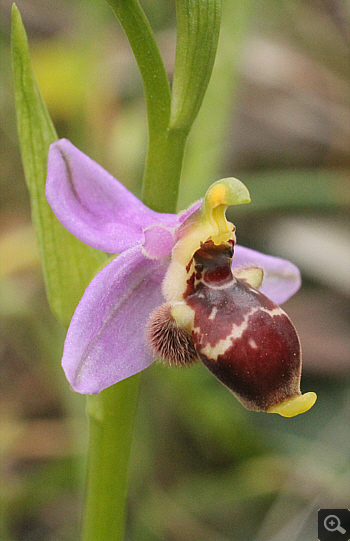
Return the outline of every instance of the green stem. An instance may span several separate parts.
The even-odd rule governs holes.
[[[178,193],[184,153],[187,137],[187,133],[180,130],[170,130],[161,131],[157,137],[150,138],[143,182],[143,186],[142,199],[147,206],[159,212],[164,212],[175,213],[177,205]]]
[[[140,375],[136,375],[108,388],[97,395],[88,396],[87,409],[90,421],[89,428],[89,445],[88,468],[83,530],[83,541],[118,541],[123,539],[126,507],[126,500],[128,473],[128,468],[134,416],[136,408]]]
[[[88,475],[87,480],[83,530],[83,541],[119,541],[123,538],[125,517],[128,468],[133,423],[138,393],[139,377],[138,375],[121,382],[103,391],[98,395],[88,397],[89,433]],[[154,181],[157,176],[163,180],[164,176],[159,161],[155,159],[161,148],[164,163],[168,162],[172,164],[169,168],[178,185],[183,157],[184,139],[182,134],[174,138],[167,130],[170,114],[170,87],[161,57],[148,22],[137,0],[107,0],[122,25],[132,48],[140,70],[143,82],[148,115],[150,150],[146,168],[148,177]],[[157,193],[157,198],[152,204],[152,189],[149,196],[147,188],[144,200],[150,206],[156,207],[158,200],[163,211],[174,211],[176,203],[177,189],[170,197],[167,190],[162,189],[162,181],[157,186],[161,193]],[[177,139],[181,141],[180,145],[176,144]]]
[[[144,173],[142,198],[146,205],[159,212],[175,212],[177,203],[181,171],[187,137],[200,107],[209,81],[216,54],[220,25],[221,0],[177,0],[177,12],[178,34],[173,91],[171,96],[168,78],[155,40],[151,28],[138,0],[107,0],[121,24],[133,50],[142,78],[147,108],[149,139],[147,159]]]
[[[143,183],[143,202],[158,212],[175,212],[185,147],[187,137],[202,100],[210,75],[217,44],[219,19],[218,0],[204,0],[205,8],[201,5],[202,0],[191,0],[191,8],[186,10],[186,0],[179,0],[178,19],[182,21],[182,28],[186,28],[186,39],[178,42],[180,48],[177,57],[176,105],[172,113],[170,87],[161,57],[150,26],[138,0],[107,0],[123,27],[134,53],[142,78],[147,108],[149,136],[148,152]],[[83,541],[119,541],[123,538],[128,464],[134,415],[136,406],[139,376],[134,376],[88,399],[88,411],[90,422],[89,462],[83,536]],[[189,55],[195,59],[201,50],[201,39],[205,52],[202,63],[187,62],[185,71],[178,68],[182,60]],[[188,20],[186,25],[184,18],[191,19],[196,12],[196,24],[200,30],[194,34]],[[206,19],[212,20],[213,29],[208,31]],[[199,76],[193,77],[193,66]],[[206,68],[208,73],[202,73]]]
[[[157,211],[164,212],[175,212],[185,144],[188,130],[168,129],[171,112],[171,99],[170,86],[161,56],[148,21],[138,1],[134,0],[107,0],[122,26],[131,46],[140,70],[143,84],[147,110],[149,139],[147,159],[144,173],[142,198],[146,205]]]

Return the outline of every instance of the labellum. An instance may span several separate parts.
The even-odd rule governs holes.
[[[232,270],[232,260],[234,255],[235,227],[226,221],[225,212],[228,205],[249,202],[249,194],[244,185],[235,179],[224,179],[214,184],[208,191],[201,207],[182,224],[172,254],[172,260],[163,284],[163,294],[168,301],[151,314],[147,330],[149,345],[155,356],[168,364],[185,366],[199,360],[227,387],[231,390],[247,409],[258,411],[273,412],[290,417],[311,409],[316,399],[315,393],[300,394],[301,348],[297,332],[285,312],[258,290],[264,277],[262,269],[252,267],[240,270],[234,274]]]

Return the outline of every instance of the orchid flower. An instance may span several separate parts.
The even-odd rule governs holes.
[[[210,187],[204,199],[178,215],[158,213],[148,208],[100,166],[63,138],[52,144],[49,152],[46,197],[57,218],[73,235],[92,247],[116,255],[95,276],[86,290],[73,316],[65,342],[62,365],[68,380],[76,392],[94,394],[145,369],[157,358],[174,365],[186,365],[199,360],[249,409],[279,413],[287,417],[309,410],[317,398],[314,393],[300,394],[301,353],[298,335],[290,320],[279,306],[300,288],[300,273],[293,263],[235,245],[235,227],[226,220],[225,212],[228,205],[250,202],[248,190],[239,180],[230,178],[218,181]]]

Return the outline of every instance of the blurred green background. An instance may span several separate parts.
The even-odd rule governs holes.
[[[200,196],[216,178],[237,175],[251,190],[252,204],[230,212],[241,244],[297,262],[303,274],[303,289],[283,306],[298,328],[304,351],[303,391],[317,391],[318,401],[310,412],[292,419],[248,412],[201,365],[187,370],[171,370],[155,364],[143,374],[132,454],[126,541],[314,541],[317,537],[317,508],[347,508],[350,500],[349,365],[350,230],[349,226],[350,118],[350,4],[341,0],[224,0],[222,29],[218,55],[208,93],[188,143],[179,203],[181,209]],[[1,171],[0,240],[1,332],[0,336],[1,490],[1,541],[72,541],[78,539],[82,505],[87,437],[84,397],[72,393],[59,367],[65,332],[52,317],[46,301],[19,152],[10,64],[10,0],[0,1],[0,155]],[[28,34],[35,73],[58,132],[95,159],[137,195],[140,191],[147,132],[142,87],[137,67],[123,33],[104,0],[18,0],[18,5]],[[170,78],[173,69],[176,35],[174,2],[169,0],[143,0],[142,4],[155,31]]]

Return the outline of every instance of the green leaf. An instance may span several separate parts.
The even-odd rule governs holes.
[[[176,0],[177,18],[177,39],[175,69],[173,79],[170,128],[183,130],[188,133],[202,103],[211,75],[216,55],[221,21],[221,0]]]
[[[118,19],[128,39],[138,65],[143,82],[144,92],[147,108],[148,121],[150,133],[167,130],[170,113],[170,87],[166,72],[154,35],[147,18],[138,0],[106,0]]]
[[[237,66],[251,19],[251,14],[254,4],[253,0],[224,0],[222,7],[222,22],[217,56],[212,75],[199,113],[188,140],[179,200],[179,209],[185,208],[193,201],[201,197],[208,187],[213,181],[229,171],[223,171],[223,165],[227,158],[227,152],[230,147],[229,135],[234,116],[235,99],[238,85],[239,76]]]
[[[29,54],[27,37],[18,8],[13,4],[12,15],[12,67],[13,71],[18,130],[25,177],[30,194],[33,222],[38,241],[49,303],[56,317],[67,327],[75,309],[87,285],[106,256],[85,245],[68,232],[55,217],[45,198],[45,190],[47,157],[50,144],[58,138],[46,107],[36,83]]]

